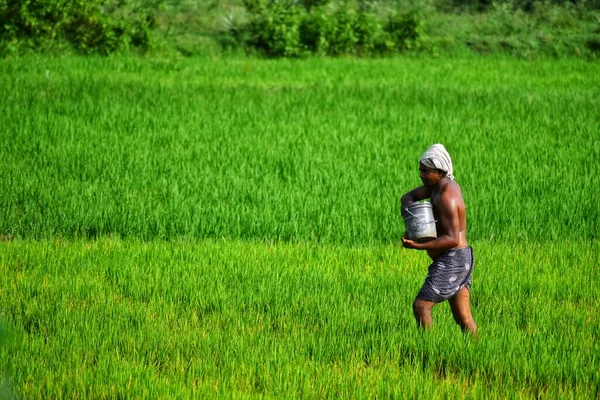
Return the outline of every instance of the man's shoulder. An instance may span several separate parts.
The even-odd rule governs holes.
[[[445,198],[453,198],[458,197],[462,199],[462,192],[461,188],[459,184],[453,180],[452,180],[445,185],[441,193],[441,196]]]

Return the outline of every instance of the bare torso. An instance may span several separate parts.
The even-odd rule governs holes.
[[[445,227],[443,221],[448,219],[453,213],[457,213],[459,233],[459,244],[454,248],[462,248],[468,246],[466,231],[466,208],[460,187],[455,181],[450,181],[439,190],[432,190],[430,200],[433,207],[434,214],[436,221],[436,228],[438,237],[449,233]],[[431,249],[426,251],[430,257],[434,259],[447,250],[445,249]],[[454,205],[450,206],[450,198]]]

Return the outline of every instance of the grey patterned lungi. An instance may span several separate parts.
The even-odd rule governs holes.
[[[436,258],[429,267],[429,271],[424,283],[417,297],[420,299],[433,302],[440,302],[448,299],[455,295],[458,290],[465,286],[469,291],[472,283],[472,273],[474,265],[473,250],[470,246],[464,248],[448,250]]]

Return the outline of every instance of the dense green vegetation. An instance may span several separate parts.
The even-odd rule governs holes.
[[[52,52],[73,50],[85,54],[94,53],[107,54],[126,51],[135,48],[147,49],[150,45],[151,31],[155,26],[154,22],[162,0],[0,0],[0,54],[9,55],[22,53],[26,51],[41,52]]]
[[[596,0],[581,1],[493,0],[424,0],[416,1],[390,0],[97,0],[90,1],[37,0],[0,0],[0,56],[10,57],[31,52],[53,54],[78,53],[83,54],[140,53],[165,56],[213,56],[231,52],[257,54],[273,57],[302,57],[316,55],[345,56],[386,56],[404,52],[432,54],[503,53],[527,59],[542,57],[574,57],[597,60],[600,49],[600,3]]]
[[[96,242],[20,241],[0,245],[0,306],[15,332],[11,346],[0,349],[0,359],[14,386],[14,392],[25,398],[148,398],[249,397],[452,398],[560,398],[596,398],[599,394],[600,370],[598,268],[598,242],[563,242],[545,245],[492,243],[477,243],[473,307],[481,328],[479,342],[462,336],[445,303],[434,310],[435,328],[426,335],[417,330],[409,307],[425,275],[425,254],[388,246],[352,247],[213,241],[137,242],[104,239]]]
[[[25,398],[206,397],[366,397],[451,397],[596,398],[599,394],[599,202],[600,66],[580,59],[523,61],[496,56],[485,58],[304,59],[296,60],[33,57],[0,60],[0,318],[6,328],[0,332],[0,373],[6,377],[0,396]],[[400,195],[419,184],[417,162],[427,145],[443,142],[450,152],[467,203],[470,241],[476,256],[472,301],[481,336],[477,342],[461,335],[445,304],[434,310],[434,331],[423,335],[413,321],[411,303],[426,274],[427,255],[397,247],[403,229],[398,203]]]
[[[402,232],[398,198],[418,183],[417,159],[430,143],[445,143],[455,160],[457,181],[463,184],[471,221],[469,235],[474,239],[598,239],[600,190],[596,162],[600,154],[597,105],[600,71],[598,65],[584,62],[513,62],[504,58],[448,60],[418,59],[371,60],[239,61],[159,61],[80,59],[6,61],[0,65],[0,107],[2,114],[0,193],[3,206],[0,233],[21,238],[132,236],[145,239],[218,237],[359,244],[372,242],[392,243]]]

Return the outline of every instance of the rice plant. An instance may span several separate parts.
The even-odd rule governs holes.
[[[598,238],[599,203],[598,164],[592,161],[599,157],[598,65],[575,60],[531,63],[500,58],[456,60],[431,59],[266,61],[252,60],[195,60],[169,61],[64,58],[0,61],[0,108],[4,116],[0,133],[2,157],[0,173],[1,212],[0,233],[22,238],[129,236],[146,239],[213,238],[308,241],[345,244],[390,243],[397,240],[403,228],[399,213],[398,197],[418,184],[417,160],[428,144],[444,142],[454,160],[457,180],[463,187],[468,205],[470,237],[477,240],[518,238],[532,240]]]
[[[481,330],[478,342],[462,335],[445,303],[434,309],[434,329],[428,333],[419,332],[413,319],[411,304],[425,276],[427,261],[422,254],[393,246],[354,247],[308,244],[273,244],[239,241],[208,240],[197,242],[102,239],[98,241],[16,241],[0,244],[0,307],[10,326],[11,344],[0,348],[0,359],[13,391],[25,398],[134,397],[353,397],[555,397],[596,398],[600,383],[599,310],[598,242],[543,244],[478,243],[473,292],[473,309]]]
[[[360,398],[539,397],[598,398],[599,366],[599,183],[598,179],[600,66],[576,60],[526,62],[505,58],[426,58],[306,60],[160,60],[129,58],[30,58],[0,60],[0,342],[0,397],[41,398],[356,397]],[[476,249],[472,307],[481,332],[478,342],[462,336],[445,304],[435,308],[433,332],[417,331],[410,306],[426,274],[427,256],[397,246],[403,231],[398,202],[401,195],[419,184],[417,164],[422,151],[435,141],[447,145],[467,203],[470,244]]]

